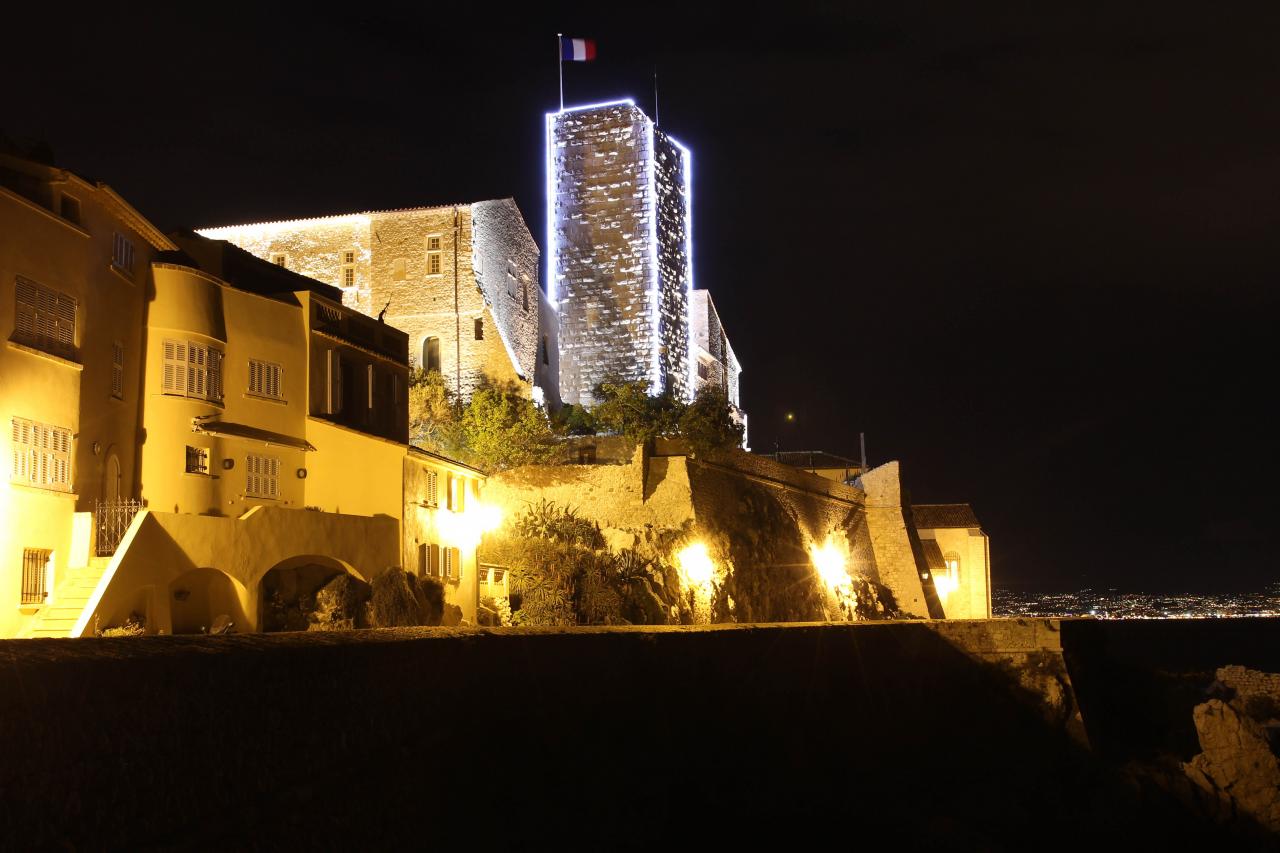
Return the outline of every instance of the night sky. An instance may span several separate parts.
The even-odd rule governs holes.
[[[7,35],[0,129],[12,138],[48,140],[60,165],[111,185],[163,230],[515,196],[538,243],[543,243],[543,114],[558,105],[555,32],[597,39],[598,62],[564,66],[568,104],[631,96],[652,116],[652,67],[660,69],[660,124],[694,151],[695,283],[711,290],[741,363],[753,450],[816,448],[854,456],[864,430],[872,463],[898,458],[915,502],[971,501],[991,538],[995,585],[1023,589],[1231,590],[1280,580],[1270,536],[1278,467],[1271,424],[1280,208],[1280,13],[1240,6],[1142,4],[1096,12],[1046,11],[1045,4],[825,5],[738,3],[726,14],[608,3],[609,12],[516,20],[489,7],[479,20],[446,20],[434,3],[410,12],[261,12],[204,3],[197,12],[101,10],[19,22]]]

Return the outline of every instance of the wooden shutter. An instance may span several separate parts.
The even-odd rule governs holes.
[[[222,360],[223,354],[218,350],[209,347],[206,351],[207,365],[207,381],[206,394],[210,400],[221,401],[223,397],[222,376]]]
[[[112,347],[112,359],[111,392],[113,396],[123,398],[124,367],[124,348],[122,343],[117,342],[113,342]]]
[[[203,346],[192,343],[187,345],[187,371],[186,392],[188,396],[202,397],[206,396],[206,351]]]
[[[440,552],[440,546],[437,544],[431,544],[429,547],[429,573],[434,577],[440,577],[441,569],[440,563],[441,559]]]
[[[16,278],[16,299],[15,338],[28,343],[34,343],[36,335],[36,316],[37,286],[31,281],[21,277]]]
[[[187,391],[187,347],[185,342],[165,340],[163,346],[164,368],[162,386],[163,392],[168,393],[185,395]]]

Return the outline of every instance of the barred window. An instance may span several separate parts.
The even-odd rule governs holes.
[[[46,601],[48,594],[48,579],[52,550],[26,547],[23,552],[23,568],[20,604],[40,604]]]
[[[282,367],[277,364],[251,359],[249,363],[249,383],[248,392],[253,395],[277,399],[282,399]]]
[[[70,492],[71,482],[71,454],[72,438],[70,429],[39,423],[22,418],[14,417],[11,424],[11,440],[12,458],[11,481],[38,487]]]
[[[185,469],[186,473],[205,474],[209,474],[209,452],[208,448],[186,446],[186,462]]]
[[[123,399],[124,379],[124,344],[118,341],[112,343],[111,396],[118,399]]]
[[[163,361],[162,393],[197,398],[219,402],[223,399],[222,364],[223,353],[213,347],[188,341],[167,340],[163,341]]]
[[[246,462],[246,496],[273,499],[278,499],[279,458],[248,454]]]
[[[74,355],[77,299],[20,276],[16,276],[16,296],[15,325],[13,340],[57,355],[70,358]]]
[[[133,277],[134,267],[134,245],[128,238],[118,232],[113,234],[112,266],[129,277]]]

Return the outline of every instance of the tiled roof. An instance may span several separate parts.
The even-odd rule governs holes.
[[[980,524],[970,505],[965,502],[955,504],[913,504],[911,508],[914,522],[917,529],[959,528],[979,528]]]
[[[930,539],[922,539],[921,543],[926,562],[931,574],[939,572],[945,573],[947,568],[944,556],[936,540]]]

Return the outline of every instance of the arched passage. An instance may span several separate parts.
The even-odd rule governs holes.
[[[248,595],[245,587],[222,571],[212,568],[197,568],[181,574],[169,584],[169,602],[172,634],[190,634],[207,633],[221,615],[227,617],[235,630],[244,631],[252,628],[244,610]]]
[[[370,596],[370,587],[358,571],[342,561],[320,555],[301,555],[280,562],[264,573],[259,584],[260,630],[266,632],[351,629],[366,626],[365,605]]]

